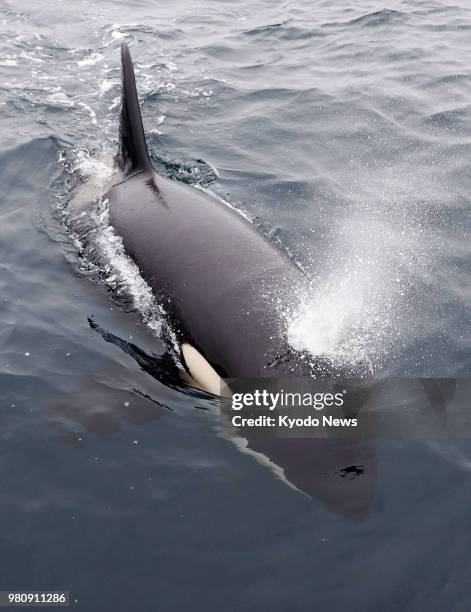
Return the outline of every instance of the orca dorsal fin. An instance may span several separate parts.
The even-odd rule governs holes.
[[[127,44],[123,42],[121,46],[122,99],[121,104],[118,153],[115,161],[123,173],[128,174],[153,169],[147,148],[136,88],[134,70],[131,55]]]

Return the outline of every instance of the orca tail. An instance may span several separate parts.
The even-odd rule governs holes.
[[[153,169],[147,148],[136,88],[134,70],[131,55],[127,44],[123,42],[121,46],[122,99],[121,104],[119,135],[119,145],[116,162],[121,171],[126,174]]]

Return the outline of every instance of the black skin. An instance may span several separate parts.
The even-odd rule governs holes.
[[[285,311],[308,284],[302,273],[283,252],[276,249],[256,231],[253,225],[228,206],[204,192],[161,176],[155,173],[147,150],[131,55],[128,47],[124,42],[121,47],[122,89],[119,147],[115,162],[123,178],[108,193],[111,224],[123,238],[125,249],[135,261],[161,303],[165,306],[173,328],[180,342],[188,342],[198,350],[222,377],[238,378],[292,375],[338,377],[340,373],[328,361],[294,351],[288,344]]]
[[[169,180],[154,173],[147,150],[129,49],[123,43],[121,51],[123,95],[120,122],[120,144],[116,161],[123,178],[108,193],[111,224],[122,237],[126,251],[133,258],[172,320],[172,327],[180,342],[188,342],[197,348],[223,377],[244,378],[295,375],[336,379],[369,378],[368,368],[363,364],[350,364],[345,368],[334,367],[328,360],[294,351],[287,342],[286,323],[282,311],[297,294],[307,288],[307,280],[291,261],[262,237],[248,221],[210,195],[180,183]],[[361,440],[332,439],[247,439],[247,446],[282,468],[286,478],[300,490],[318,497],[336,511],[359,519],[366,516],[374,491],[376,476],[376,465],[373,448]],[[134,358],[144,370],[153,376],[166,374],[167,384],[179,388],[178,372],[166,358],[157,360],[90,322],[106,341],[113,342]],[[356,416],[370,396],[371,389],[359,387],[344,414]],[[426,386],[429,397],[436,397],[435,388]],[[443,402],[434,402],[434,409],[440,413]]]
[[[126,251],[134,259],[142,273],[173,319],[175,329],[180,341],[187,341],[201,352],[222,377],[257,377],[290,374],[306,375],[310,374],[297,354],[282,358],[290,353],[286,337],[286,324],[279,309],[307,285],[306,279],[284,254],[276,249],[258,233],[251,223],[215,198],[202,191],[166,178],[146,169],[132,175],[114,186],[108,193],[110,221],[123,240]]]

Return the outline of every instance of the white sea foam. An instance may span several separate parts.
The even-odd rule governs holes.
[[[100,85],[100,97],[102,96],[113,88],[113,87],[118,85],[118,81],[114,81],[110,79],[105,78]]]
[[[101,197],[110,185],[113,177],[112,153],[108,151],[99,156],[92,156],[89,152],[82,150],[77,153],[71,170],[79,174],[83,182],[71,206],[70,216],[83,222],[86,216],[86,237],[78,240],[77,244],[84,250],[85,260],[92,253],[92,264],[98,267],[106,283],[118,296],[122,296],[131,301],[133,308],[137,310],[150,329],[157,334],[161,333],[164,317],[164,311],[156,301],[151,289],[142,277],[137,266],[126,253],[121,237],[118,236],[109,222],[108,199]],[[83,249],[85,241],[89,243],[88,248]]]
[[[107,150],[96,156],[90,154],[89,150],[80,150],[76,152],[74,161],[72,165],[72,171],[80,175],[82,179],[92,189],[87,195],[90,202],[99,197],[104,193],[109,186],[113,175],[113,154],[111,150]]]
[[[77,61],[77,65],[80,66],[87,66],[94,65],[98,62],[102,60],[104,56],[100,53],[96,53],[92,54],[87,57]]]
[[[407,210],[399,207],[385,207],[376,212],[365,204],[362,209],[353,205],[335,229],[336,240],[331,244],[327,258],[319,268],[321,272],[310,282],[310,289],[295,297],[296,304],[286,311],[286,304],[293,300],[293,296],[286,296],[286,303],[280,305],[286,319],[289,340],[293,348],[328,357],[333,360],[350,363],[360,360],[369,362],[373,369],[381,367],[384,356],[402,342],[407,331],[409,315],[422,307],[410,285],[414,274],[426,280],[432,262],[423,219],[415,214],[413,204],[409,203]],[[159,332],[162,326],[163,312],[156,302],[151,290],[142,278],[136,265],[125,253],[122,239],[110,228],[107,201],[99,201],[91,216],[95,230],[93,240],[100,259],[106,283],[121,295],[126,295],[151,328]],[[101,157],[93,157],[82,151],[76,156],[76,168],[85,179],[86,199],[90,202],[105,192],[112,178],[111,152]],[[252,223],[258,223],[251,215],[220,197],[221,202]],[[407,215],[407,225],[398,221],[397,214],[401,216]],[[195,187],[207,191],[202,186]]]
[[[53,90],[48,96],[48,100],[50,103],[57,104],[61,105],[66,108],[70,108],[74,107],[74,103],[62,89],[60,86],[56,86]]]
[[[115,39],[120,39],[124,38],[128,36],[129,35],[118,30],[113,30],[111,33],[112,38]]]
[[[162,329],[163,310],[156,302],[151,289],[142,277],[138,268],[131,258],[126,254],[121,237],[117,235],[113,228],[109,223],[109,215],[108,200],[104,199],[99,201],[96,207],[91,214],[91,218],[96,224],[97,229],[94,234],[95,244],[104,261],[105,281],[107,285],[116,291],[117,295],[124,295],[131,298],[133,306],[141,315],[147,326],[159,335]]]
[[[88,113],[92,121],[92,125],[97,125],[97,118],[96,113],[93,108],[90,107],[90,106],[83,102],[79,102],[79,105],[83,107]]]

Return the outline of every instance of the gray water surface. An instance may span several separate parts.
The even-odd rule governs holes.
[[[312,278],[312,294],[288,297],[290,338],[315,353],[367,358],[376,375],[470,376],[470,355],[471,9],[467,2],[282,2],[132,2],[0,2],[0,180],[0,409],[1,413],[0,512],[1,589],[70,590],[73,604],[84,611],[286,610],[469,610],[471,451],[468,441],[452,440],[285,446],[272,455],[310,483],[303,492],[288,486],[273,467],[219,436],[215,400],[164,383],[159,376],[159,358],[166,348],[159,331],[165,322],[97,210],[92,225],[72,232],[68,215],[70,200],[97,202],[109,177],[117,141],[120,88],[119,47],[123,39],[131,45],[150,152],[159,173],[206,188],[249,216],[275,242],[282,245]],[[362,466],[355,477],[344,477],[350,465]]]

